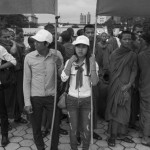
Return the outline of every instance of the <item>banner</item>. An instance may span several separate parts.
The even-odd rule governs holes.
[[[132,17],[137,16],[145,16],[150,17],[150,0],[97,0],[97,6],[96,13],[97,15],[106,16],[134,16]]]
[[[56,4],[55,0],[0,0],[0,14],[26,14],[30,13],[29,14],[35,13],[39,14],[37,13],[44,14],[55,14],[56,9],[55,4],[56,6],[55,2]]]

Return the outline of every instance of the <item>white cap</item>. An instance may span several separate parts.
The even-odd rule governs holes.
[[[48,31],[44,29],[39,30],[34,36],[31,37],[34,39],[39,42],[44,42],[45,41],[49,43],[52,43],[53,39],[53,38],[52,34]]]
[[[75,45],[80,44],[84,44],[88,46],[90,45],[89,42],[89,40],[86,36],[82,35],[80,36],[78,36],[74,42],[71,44]]]

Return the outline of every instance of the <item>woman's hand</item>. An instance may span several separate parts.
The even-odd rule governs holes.
[[[76,61],[78,60],[76,59],[78,59],[76,55],[74,55],[68,60],[72,63]]]

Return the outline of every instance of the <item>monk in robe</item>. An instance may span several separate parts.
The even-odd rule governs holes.
[[[140,101],[140,123],[143,135],[142,140],[142,144],[150,147],[150,137],[149,139],[150,133],[150,33],[147,33],[143,35],[143,38],[146,44],[145,44],[147,47],[147,49],[146,49],[140,53],[139,52],[138,58],[139,70],[140,74],[139,83]]]
[[[108,96],[107,103],[106,114],[106,118],[109,122],[108,131],[110,132],[110,136],[108,140],[108,145],[114,147],[117,136],[121,138],[119,139],[129,143],[133,143],[133,141],[125,136],[126,135],[126,131],[129,121],[130,115],[131,95],[131,87],[134,82],[136,76],[137,68],[137,55],[133,51],[131,48],[132,36],[130,31],[123,31],[121,35],[120,36],[121,43],[121,47],[117,49],[111,54],[110,62],[110,80]]]

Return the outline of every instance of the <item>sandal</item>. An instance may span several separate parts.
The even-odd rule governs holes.
[[[27,120],[21,117],[22,118],[16,119],[15,118],[14,122],[23,124],[27,124],[29,122]]]
[[[93,138],[97,140],[102,140],[102,137],[96,133],[94,131],[93,134]]]
[[[115,138],[110,137],[108,140],[108,146],[113,147],[115,147],[116,143],[115,142]]]
[[[77,145],[80,146],[81,144],[81,137],[79,137],[81,136],[77,137]]]
[[[12,127],[10,123],[8,126],[8,131],[11,131],[12,129]]]
[[[150,147],[150,143],[140,143],[145,146]]]
[[[49,132],[51,131],[46,130],[44,131],[42,131],[42,137],[44,138],[51,133]]]
[[[127,137],[124,138],[119,140],[126,142],[127,143],[133,143],[135,142],[131,139]]]
[[[68,135],[68,131],[64,129],[60,128],[59,131],[60,134],[64,135]]]

